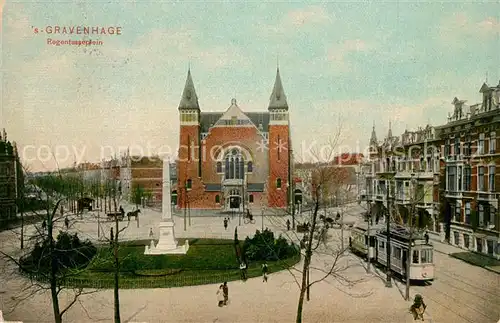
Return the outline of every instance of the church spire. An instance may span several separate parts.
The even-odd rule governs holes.
[[[189,67],[185,85],[179,106],[179,110],[190,109],[195,109],[199,110],[198,98],[195,89],[190,70],[190,68]]]
[[[281,79],[279,69],[279,67],[277,67],[276,77],[272,93],[270,98],[269,109],[268,107],[269,110],[278,109],[283,109],[288,110],[288,106]]]
[[[377,136],[376,137],[375,127],[375,123],[373,123],[373,125],[370,141],[370,146],[374,146],[378,145]]]

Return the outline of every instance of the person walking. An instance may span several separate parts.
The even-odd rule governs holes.
[[[110,245],[114,244],[113,243],[114,236],[113,227],[111,227],[110,230]]]
[[[286,222],[287,227],[287,231],[290,231],[290,221],[288,218]]]
[[[42,225],[42,229],[45,230],[47,226],[46,220],[43,220]]]
[[[243,281],[246,281],[247,277],[246,272],[247,266],[246,266],[245,262],[241,262],[240,266],[240,270],[241,278]]]
[[[267,263],[264,263],[262,266],[263,279],[264,280],[262,281],[267,283],[268,279],[268,275],[267,277],[268,271],[268,267]]]
[[[70,228],[69,227],[69,221],[67,216],[64,221],[66,229]]]
[[[228,303],[228,291],[229,293],[228,288],[227,282],[224,282],[222,286],[223,294],[224,302],[223,300],[223,305],[227,305]]]
[[[425,240],[425,243],[428,244],[429,244],[429,236],[427,231],[426,231],[424,236]]]
[[[225,217],[223,222],[225,230],[227,230],[228,224],[228,219],[226,218]]]
[[[224,305],[224,298],[225,300],[223,284],[221,284],[218,289],[216,295],[217,295],[218,305],[219,307],[223,307]]]

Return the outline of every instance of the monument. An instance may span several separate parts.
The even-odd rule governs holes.
[[[162,200],[162,219],[159,226],[159,234],[160,232],[158,243],[155,245],[152,239],[150,246],[145,246],[145,254],[148,255],[173,254],[186,254],[189,248],[188,240],[186,240],[184,245],[178,246],[177,242],[175,239],[174,224],[171,209],[171,192],[170,169],[170,164],[168,159],[163,160],[163,177]]]

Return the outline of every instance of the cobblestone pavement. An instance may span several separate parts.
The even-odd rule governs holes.
[[[209,285],[180,288],[141,290],[120,290],[120,296],[122,321],[129,322],[294,322],[299,292],[293,277],[288,271],[271,274],[266,285],[259,277],[244,282],[230,282],[230,305],[223,308],[217,307],[216,292],[218,285]],[[359,259],[350,256],[342,260],[342,264],[350,263],[351,267],[344,274],[352,280],[363,279],[360,283],[350,287],[332,278],[318,283],[311,288],[311,301],[304,304],[304,322],[413,322],[408,310],[409,303],[404,301],[398,288],[385,288],[381,279],[375,275],[368,275]],[[457,315],[452,316],[450,311],[454,311],[467,318],[474,317],[465,309],[465,305],[451,308],[440,307],[439,302],[449,307],[454,300],[440,294],[436,296],[440,281],[469,290],[463,285],[457,285],[456,278],[469,279],[469,265],[459,262],[462,267],[450,268],[457,265],[455,259],[447,260],[443,254],[442,259],[437,256],[438,272],[446,268],[448,276],[439,273],[435,285],[412,290],[423,294],[429,306],[431,322],[488,322],[484,316],[474,321],[468,321]],[[0,303],[6,319],[28,322],[52,322],[50,296],[46,293],[36,295],[23,302],[10,314],[8,310],[12,304],[12,297],[22,288],[22,282],[17,276],[8,276],[9,272],[2,270],[0,274]],[[67,312],[65,322],[113,322],[113,294],[110,289],[81,297],[80,302]],[[176,234],[182,244],[182,237],[197,237],[232,238],[238,222],[238,217],[231,219],[228,230],[224,230],[221,217],[192,218],[190,227],[188,219],[185,232],[183,218],[176,217]],[[150,210],[143,210],[138,229],[136,221],[132,220],[123,237],[127,239],[147,239],[150,228],[156,229],[160,219],[160,213]],[[477,298],[471,302],[463,301],[466,305],[473,302],[479,306],[489,294],[491,299],[498,294],[491,279],[483,282],[484,273],[476,272],[481,268],[475,268],[471,273],[478,276],[475,281],[466,280],[476,287],[470,295]],[[285,217],[256,217],[256,224],[244,224],[243,218],[238,229],[240,239],[260,228],[264,219],[264,226],[276,231],[285,229]],[[97,239],[97,220],[89,214],[72,222],[72,230],[92,239]],[[15,254],[18,244],[15,233],[9,231],[0,233],[0,245],[3,250]],[[323,255],[314,257],[313,266],[322,268],[332,259]],[[338,245],[339,229],[329,231],[330,245]],[[495,314],[490,306],[482,309],[489,317]],[[104,222],[101,228],[105,234],[112,223]],[[312,271],[311,276],[312,281],[320,277],[321,272]],[[442,290],[453,296],[457,289]],[[62,295],[62,305],[71,299]],[[302,268],[300,262],[296,268]],[[123,227],[128,222],[121,222]],[[28,230],[34,230],[32,225]]]

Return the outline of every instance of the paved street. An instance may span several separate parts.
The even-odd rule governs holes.
[[[285,271],[271,274],[268,284],[264,284],[259,277],[245,282],[229,282],[231,304],[222,309],[216,306],[216,295],[217,285],[196,286],[183,288],[120,291],[122,320],[131,322],[294,322],[298,293],[298,289],[291,274]],[[387,289],[380,278],[375,275],[368,275],[359,259],[349,256],[340,263],[351,265],[345,274],[352,280],[360,279],[364,281],[349,288],[332,278],[314,285],[311,290],[311,302],[305,302],[304,322],[413,322],[407,308],[410,304],[404,301],[398,288]],[[432,286],[412,287],[412,294],[417,292],[423,295],[429,307],[427,322],[496,322],[499,315],[494,300],[500,296],[497,275],[444,255],[435,253],[437,279]],[[52,322],[50,298],[47,293],[34,296],[17,307],[13,313],[8,314],[7,309],[12,303],[11,297],[21,288],[21,279],[14,279],[2,272],[5,284],[0,285],[0,303],[7,319],[28,322]],[[111,289],[81,297],[81,304],[77,304],[67,314],[67,322],[113,321],[113,299]],[[182,237],[218,237],[233,238],[234,227],[238,225],[238,217],[233,218],[227,231],[223,227],[221,217],[193,217],[185,232],[183,218],[176,217],[176,234],[182,244]],[[160,219],[160,212],[145,209],[141,215],[139,228],[132,220],[123,237],[129,239],[144,239],[148,237],[150,228],[156,229]],[[72,228],[81,235],[96,240],[97,222],[88,214],[83,221],[78,220]],[[13,232],[2,232],[0,236],[1,249],[14,252],[18,244]],[[262,217],[256,216],[256,224],[243,224],[238,229],[240,239],[262,227]],[[284,231],[284,218],[265,216],[264,226],[276,231]],[[331,229],[329,246],[338,245],[340,234],[339,229]],[[318,268],[332,260],[327,256],[315,257],[313,265]],[[353,206],[346,216],[354,220],[357,206]],[[318,279],[320,272],[312,272],[310,280]],[[105,233],[111,223],[102,224]],[[395,283],[403,291],[402,283]],[[301,262],[296,268],[301,269]]]

